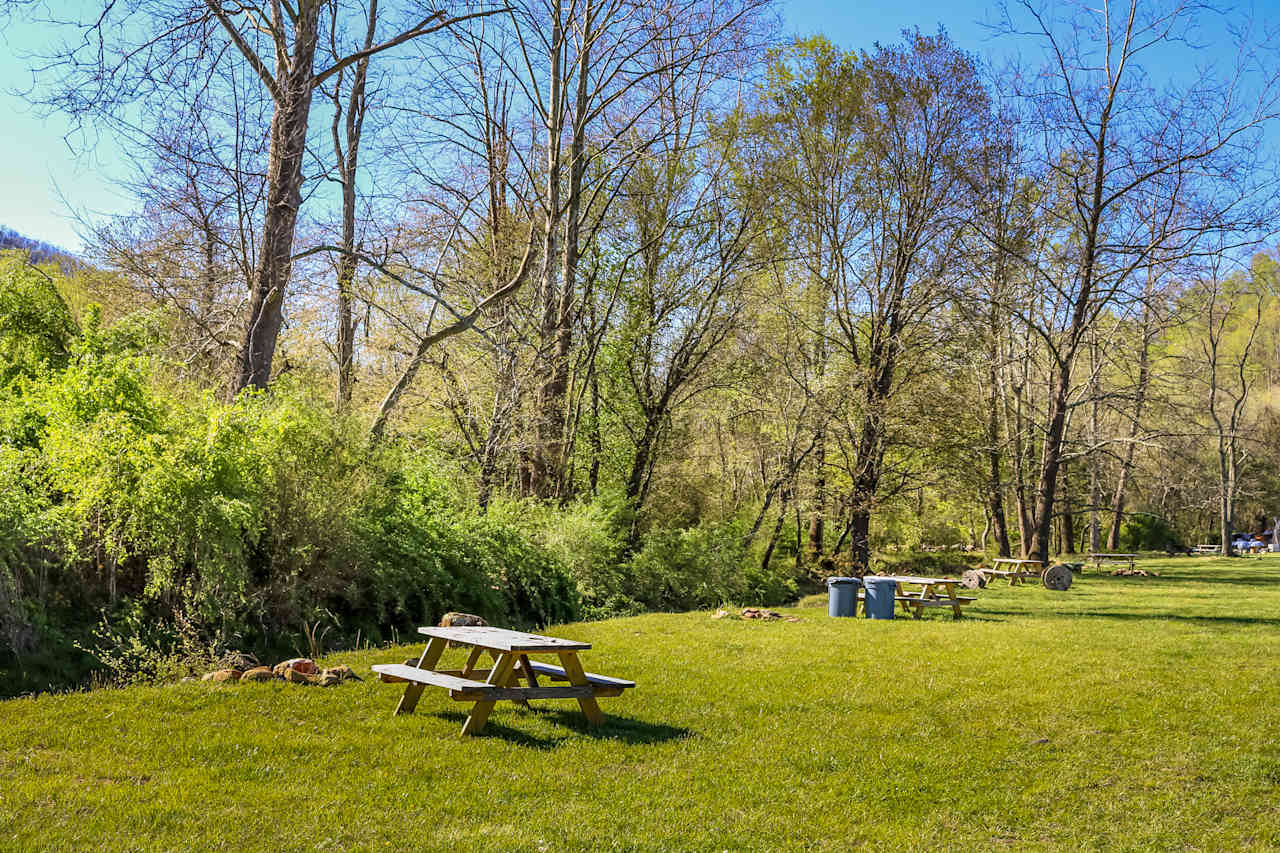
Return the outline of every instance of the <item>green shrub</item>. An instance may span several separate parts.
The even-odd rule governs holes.
[[[534,500],[518,500],[494,501],[489,510],[488,517],[519,528],[557,558],[572,574],[580,591],[585,617],[604,618],[636,612],[641,606],[621,592],[626,584],[626,541],[632,512],[620,495],[606,495],[594,501],[577,501],[561,506]]]
[[[740,528],[732,524],[704,524],[684,529],[658,529],[647,534],[640,549],[628,564],[624,594],[651,609],[664,610],[686,610],[710,607],[728,601],[743,601],[750,595],[744,568],[747,555]]]
[[[1183,539],[1165,518],[1147,513],[1135,513],[1127,516],[1122,524],[1120,538],[1121,548],[1126,551],[1146,551],[1163,550],[1168,547],[1179,548]]]

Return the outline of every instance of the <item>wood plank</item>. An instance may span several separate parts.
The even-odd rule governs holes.
[[[632,688],[637,684],[633,681],[614,678],[593,673],[583,672],[584,676],[592,685],[616,687],[621,689]],[[546,675],[555,680],[569,680],[564,668],[556,665],[539,662],[531,662],[531,667],[534,672]]]
[[[494,706],[496,700],[486,698],[476,702],[462,728],[461,735],[466,736],[479,734],[483,729]],[[503,654],[497,659],[486,684],[495,688],[503,689],[507,679],[515,662],[515,657],[511,654]],[[578,699],[581,701],[594,701]]]
[[[919,599],[919,596],[908,592],[903,595],[895,595],[895,601],[915,601]],[[956,596],[956,600],[963,604],[967,604],[977,600],[974,596]],[[940,601],[950,605],[950,600],[939,598],[934,600]],[[859,600],[864,600],[865,596],[861,591],[858,596]]]
[[[490,686],[487,682],[477,681],[447,672],[417,668],[401,664],[382,664],[373,666],[374,671],[423,685],[439,686],[451,690],[477,690]]]
[[[954,583],[959,583],[960,579],[950,578],[934,578],[914,576],[870,576],[873,577],[878,577],[885,580],[892,580],[900,584],[905,583],[920,585],[932,585]]]
[[[461,673],[461,677],[471,678],[475,677],[476,666],[485,649],[478,647],[474,647],[471,651]],[[487,670],[484,677],[487,677]]]
[[[449,690],[449,696],[456,701],[509,701],[524,702],[531,699],[575,699],[590,698],[596,695],[598,688],[590,684],[581,686],[569,685],[565,686],[515,687],[505,687],[487,686],[480,690]]]
[[[585,686],[589,684],[575,651],[567,650],[559,653],[560,660],[571,684],[577,686]],[[590,724],[595,725],[601,725],[604,721],[604,715],[595,699],[591,697],[577,699]]]
[[[504,652],[537,652],[554,653],[590,649],[591,645],[587,643],[485,626],[449,627],[426,626],[417,628],[420,634],[460,644]]]
[[[623,687],[615,684],[576,686],[544,686],[520,687],[514,679],[514,670],[508,677],[508,684],[500,687],[465,677],[462,670],[446,670],[403,672],[394,668],[414,670],[416,668],[390,664],[373,667],[383,679],[393,679],[397,683],[413,683],[420,687],[431,686],[444,687],[455,701],[478,701],[482,699],[520,701],[535,699],[562,698],[566,699],[596,696],[616,696],[621,694]],[[492,670],[476,670],[471,674],[476,677],[490,677]]]
[[[395,715],[406,714],[413,714],[425,686],[410,679],[405,679],[411,682],[406,685],[406,689],[394,712]],[[418,668],[428,670],[433,668],[437,664],[447,645],[446,641],[432,638],[428,643],[419,659]],[[401,664],[393,666],[400,666],[406,669],[412,669]],[[387,674],[398,675],[399,673],[388,672]]]

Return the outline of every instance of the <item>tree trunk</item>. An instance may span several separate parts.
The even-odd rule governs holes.
[[[988,484],[986,512],[988,529],[994,529],[999,557],[1010,557],[1011,551],[1003,495],[998,408],[999,385],[997,375],[998,353],[993,345],[989,357],[988,378],[991,392],[986,421]],[[983,549],[985,553],[988,530],[984,528],[983,539]]]
[[[1048,423],[1042,447],[1042,458],[1029,546],[1025,549],[1029,557],[1048,565],[1053,516],[1061,457],[1061,448],[1064,435],[1067,409],[1067,398],[1070,382],[1070,367],[1068,361],[1062,360],[1054,374]]]
[[[871,553],[869,540],[870,520],[870,508],[864,503],[858,502],[854,506],[849,527],[849,540],[851,561],[855,575],[861,576],[869,573]],[[859,501],[856,496],[854,500]]]
[[[1064,547],[1058,549],[1060,553],[1074,554],[1076,549],[1074,508],[1071,491],[1069,487],[1069,466],[1064,464],[1061,470],[1062,492],[1061,504],[1062,504],[1061,536]]]
[[[1107,540],[1107,549],[1114,551],[1120,548],[1120,535],[1124,512],[1127,486],[1133,468],[1137,437],[1140,430],[1140,424],[1150,372],[1149,364],[1150,360],[1149,352],[1151,331],[1149,309],[1144,309],[1143,338],[1139,358],[1138,382],[1135,396],[1134,409],[1129,431],[1129,437],[1112,501],[1112,518]]]
[[[824,532],[826,493],[825,462],[825,428],[820,426],[815,432],[813,449],[815,470],[814,487],[814,505],[811,510],[808,533],[807,558],[811,564],[816,564],[823,554],[824,548]]]
[[[782,528],[787,514],[793,488],[787,487],[782,492],[777,521],[767,546],[762,557],[761,568],[767,571],[773,553],[780,538]]]
[[[280,100],[276,103],[271,124],[271,140],[267,174],[267,197],[264,215],[262,245],[252,287],[249,317],[242,347],[240,368],[234,389],[265,388],[270,381],[274,356],[283,320],[284,297],[290,278],[294,236],[300,204],[309,115],[313,91],[313,73],[320,3],[304,3],[299,6],[294,33],[294,48],[287,74],[279,76]]]

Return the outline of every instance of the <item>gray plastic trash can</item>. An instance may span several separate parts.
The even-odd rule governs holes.
[[[876,619],[893,619],[897,584],[895,580],[888,578],[870,576],[863,578],[863,585],[866,591],[864,610],[866,617]]]
[[[829,617],[855,617],[857,613],[858,591],[861,584],[859,578],[841,577],[832,577],[827,579],[829,594]]]

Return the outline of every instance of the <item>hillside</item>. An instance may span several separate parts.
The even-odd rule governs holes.
[[[0,224],[0,251],[8,249],[16,249],[28,252],[33,262],[38,263],[52,262],[57,264],[64,273],[68,273],[83,263],[70,251],[44,241],[26,236],[12,229]]]

